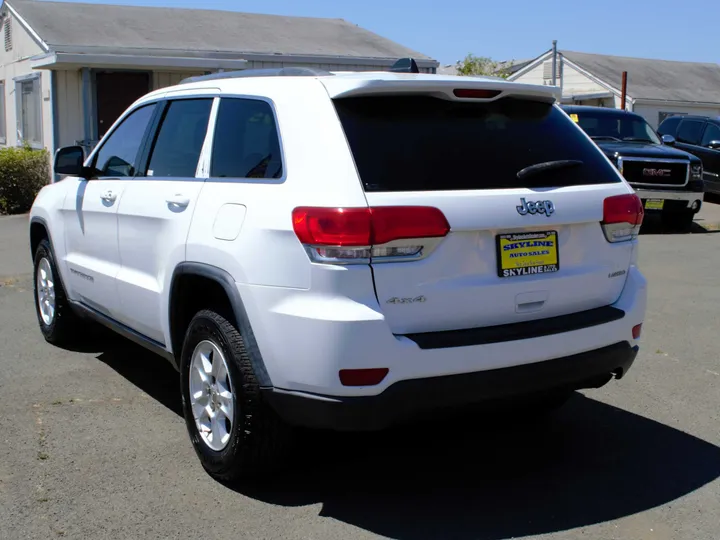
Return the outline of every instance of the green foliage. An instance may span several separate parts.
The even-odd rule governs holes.
[[[0,214],[14,214],[28,212],[37,194],[41,188],[50,182],[50,168],[49,153],[45,150],[34,150],[28,145],[20,147],[12,147],[0,148]]]
[[[479,57],[469,53],[463,60],[457,62],[456,67],[459,76],[492,76],[506,78],[510,75],[510,70],[513,64],[513,61],[505,62],[497,62],[488,57]]]

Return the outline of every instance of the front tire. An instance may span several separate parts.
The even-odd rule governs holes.
[[[260,390],[244,340],[234,325],[220,314],[210,310],[203,310],[196,314],[189,325],[181,353],[181,386],[183,410],[190,439],[203,466],[208,473],[219,480],[230,482],[254,477],[269,472],[277,466],[289,438],[289,429],[261,398]]]
[[[74,342],[78,336],[79,317],[73,312],[62,285],[49,241],[43,238],[36,249],[34,260],[34,297],[37,317],[41,331],[46,341],[54,345],[65,345]]]

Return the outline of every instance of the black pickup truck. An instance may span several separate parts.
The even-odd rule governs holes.
[[[563,110],[583,129],[614,164],[640,197],[647,213],[659,213],[664,225],[673,228],[688,228],[702,204],[704,192],[703,169],[701,160],[694,155],[664,143],[643,117],[633,113],[615,109],[586,106],[562,106]]]

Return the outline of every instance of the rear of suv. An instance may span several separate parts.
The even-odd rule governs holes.
[[[184,411],[191,440],[205,468],[218,478],[229,479],[260,473],[277,462],[295,426],[349,430],[380,429],[427,411],[493,400],[533,396],[557,403],[577,389],[598,387],[625,374],[636,357],[645,308],[647,283],[637,267],[637,235],[644,214],[640,200],[607,158],[555,103],[557,89],[487,79],[401,73],[321,73],[305,70],[209,75],[148,95],[130,108],[86,161],[77,147],[59,150],[55,170],[69,176],[41,191],[31,213],[31,244],[35,260],[38,319],[45,338],[54,344],[72,338],[84,319],[96,320],[169,359],[180,371]]]

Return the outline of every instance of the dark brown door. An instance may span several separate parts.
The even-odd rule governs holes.
[[[124,111],[136,100],[150,91],[150,74],[145,72],[96,72],[96,79],[97,112],[98,120],[98,140],[102,137]]]

